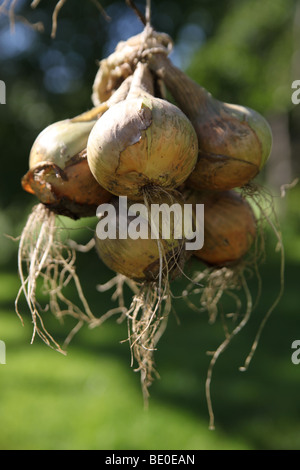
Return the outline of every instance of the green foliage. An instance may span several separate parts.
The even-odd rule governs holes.
[[[267,0],[263,2],[256,0],[232,2],[226,14],[219,24],[213,37],[204,44],[195,55],[188,70],[189,74],[217,97],[223,101],[239,103],[253,108],[266,115],[271,112],[285,110],[291,108],[291,60],[293,52],[293,17],[295,4],[294,0]]]

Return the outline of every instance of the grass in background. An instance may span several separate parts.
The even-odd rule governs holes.
[[[30,345],[31,326],[27,320],[23,329],[13,312],[1,310],[1,337],[5,340],[7,351],[7,364],[0,367],[0,416],[1,424],[0,449],[144,449],[245,448],[248,444],[238,437],[228,437],[220,429],[215,433],[208,432],[206,420],[199,413],[164,398],[164,394],[167,390],[164,384],[161,392],[158,388],[148,410],[144,411],[138,376],[131,371],[129,364],[130,360],[127,346],[120,343],[126,333],[125,328],[119,327],[113,322],[100,329],[89,331],[82,331],[74,340],[66,357],[48,348],[38,340]],[[190,393],[190,386],[198,386],[198,380],[190,378],[187,384],[187,392]],[[169,378],[161,379],[173,387],[172,370]],[[65,329],[57,329],[59,335]],[[183,376],[179,381],[187,378]]]

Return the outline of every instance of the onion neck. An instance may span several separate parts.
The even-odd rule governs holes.
[[[194,120],[199,118],[199,111],[208,108],[215,107],[214,99],[211,94],[198,84],[188,77],[185,73],[175,66],[174,66],[166,55],[162,53],[158,53],[150,56],[148,61],[150,69],[160,78],[161,78],[179,106],[189,119]]]
[[[143,95],[154,95],[154,88],[153,77],[149,68],[147,64],[139,62],[137,65],[133,75],[133,77],[129,92],[127,96],[127,99],[137,98]]]

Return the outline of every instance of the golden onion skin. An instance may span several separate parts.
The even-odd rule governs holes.
[[[196,189],[221,190],[227,190],[243,186],[248,183],[258,174],[265,164],[270,154],[272,146],[272,133],[269,125],[263,116],[251,109],[243,106],[224,103],[216,99],[202,87],[192,80],[183,72],[172,64],[170,60],[163,54],[154,54],[149,60],[149,66],[162,79],[177,103],[193,124],[198,138],[199,146],[199,154],[196,167],[186,183]]]
[[[198,144],[196,134],[190,122],[180,109],[167,101],[144,94],[138,98],[128,98],[112,107],[100,118],[90,133],[87,146],[87,157],[91,171],[99,184],[113,194],[127,196],[135,200],[142,199],[142,187],[154,185],[167,189],[172,189],[177,187],[186,180],[196,165]]]
[[[249,203],[239,194],[232,190],[228,191],[213,191],[203,192],[193,191],[189,197],[187,202],[194,204],[200,203],[204,204],[204,243],[203,248],[193,253],[198,259],[209,265],[218,266],[223,266],[237,262],[243,258],[249,251],[256,237],[257,225],[254,213]]]
[[[31,169],[42,162],[49,162],[53,163],[63,170],[71,159],[73,157],[85,149],[89,135],[96,121],[96,120],[85,122],[74,122],[70,119],[66,119],[52,124],[43,130],[36,139],[31,149],[29,159],[29,169]]]

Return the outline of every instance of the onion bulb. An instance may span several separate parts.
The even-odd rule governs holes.
[[[188,185],[196,189],[227,190],[243,186],[251,181],[263,168],[270,154],[272,145],[272,135],[270,127],[265,118],[255,111],[247,107],[225,103],[214,98],[209,92],[192,80],[183,72],[172,64],[165,54],[154,54],[149,59],[149,66],[162,79],[178,105],[191,121],[197,134],[199,145],[199,154],[197,164],[188,181]]]
[[[179,108],[165,100],[153,96],[152,77],[146,64],[138,63],[127,99],[111,107],[97,122],[90,133],[87,146],[87,157],[91,171],[98,182],[102,186],[108,191],[118,196],[127,196],[131,199],[138,200],[143,198],[143,188],[151,186],[156,186],[167,189],[172,189],[177,187],[186,180],[195,166],[197,159],[198,143],[195,131],[189,120]]]
[[[163,219],[154,219],[154,205],[148,210],[145,205],[138,204],[128,201],[127,206],[133,210],[134,206],[140,215],[136,215],[131,212],[126,213],[126,208],[120,206],[120,198],[114,197],[109,204],[108,214],[99,214],[101,227],[107,226],[107,236],[100,234],[98,224],[95,237],[95,244],[99,257],[110,269],[131,279],[139,282],[152,281],[158,281],[160,275],[169,279],[173,279],[179,275],[189,254],[184,250],[185,234],[185,229],[182,218],[178,219],[175,212],[170,213],[169,232],[163,236]],[[154,204],[163,207],[162,203],[169,210],[173,204],[178,204],[182,210],[182,201],[166,195],[162,195],[153,198]],[[136,207],[144,206],[142,210]]]
[[[85,148],[89,134],[96,121],[82,122],[73,122],[69,119],[51,124],[39,134],[32,147],[29,159],[29,170],[22,180],[22,188],[28,192],[36,195],[39,200],[55,213],[65,215],[75,219],[85,216],[95,215],[96,209],[99,204],[109,201],[111,195],[96,182],[88,167]]]
[[[252,209],[250,205],[243,197],[233,190],[228,191],[213,191],[203,192],[193,191],[188,200],[191,204],[204,204],[204,244],[202,248],[193,253],[197,258],[209,265],[220,266],[228,265],[229,263],[238,262],[250,249],[256,237],[257,226],[255,217]]]

